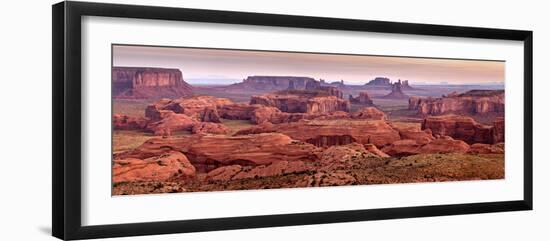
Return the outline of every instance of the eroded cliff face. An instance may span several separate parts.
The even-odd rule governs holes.
[[[155,68],[139,67],[112,67],[112,88],[113,98],[124,99],[136,99],[160,97],[177,97],[192,95],[192,87],[183,80],[181,71],[177,69]]]
[[[429,98],[411,97],[409,100],[409,110],[417,110],[419,114],[426,115],[439,115],[449,113],[479,114],[498,113],[504,113],[504,90],[473,90],[462,94],[445,96],[446,97],[434,98]]]
[[[480,124],[470,117],[454,115],[444,115],[442,116],[432,116],[425,118],[422,124],[422,129],[426,130],[430,130],[433,135],[443,136],[447,136],[464,141],[470,144],[477,143],[481,143],[490,144],[502,142],[504,141],[504,118],[498,118],[495,121],[493,126]]]

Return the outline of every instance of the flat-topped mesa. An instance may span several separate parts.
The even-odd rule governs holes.
[[[365,86],[384,86],[388,87],[391,86],[391,83],[389,78],[383,77],[376,77],[375,79],[371,80],[367,83],[366,82]]]
[[[328,113],[338,111],[343,111],[348,112],[350,108],[349,101],[340,98],[342,94],[339,90],[329,87],[325,90],[323,86],[321,89],[313,90],[286,90],[268,94],[252,96],[251,99],[250,104],[257,104],[267,106],[275,107],[283,112],[294,113]]]
[[[192,94],[192,87],[182,79],[182,72],[178,69],[139,67],[112,67],[112,90],[113,98],[122,99],[139,99],[163,97],[169,97],[171,98],[184,96],[188,96]]]
[[[293,89],[302,90],[306,89],[306,85],[311,82],[319,82],[314,79],[310,77],[284,76],[249,76],[240,83],[233,84],[228,88],[240,88],[248,90],[274,91],[280,90]]]
[[[390,93],[380,98],[387,99],[407,99],[410,97],[408,96],[402,92],[402,88],[403,86],[401,80],[398,80],[398,81],[392,84],[392,89]]]
[[[482,114],[497,113],[501,114],[504,113],[504,90],[472,90],[461,94],[450,94],[446,96],[438,98],[431,98],[411,97],[409,100],[409,110],[417,110],[418,114],[425,115],[439,115],[448,113],[465,114]]]
[[[362,105],[373,106],[374,104],[372,100],[369,96],[367,92],[360,92],[358,96],[356,97],[351,96],[353,95],[349,95],[349,101],[354,104],[358,104]]]

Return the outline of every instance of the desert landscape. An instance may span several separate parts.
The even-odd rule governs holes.
[[[119,195],[285,188],[428,182],[504,179],[504,126],[505,96],[503,79],[486,83],[471,81],[426,83],[415,81],[405,75],[402,79],[377,76],[351,81],[339,80],[329,81],[304,75],[283,75],[279,71],[272,75],[256,75],[253,64],[246,72],[250,73],[232,81],[200,80],[186,81],[184,68],[114,65],[112,69],[112,96],[113,100],[112,195]]]

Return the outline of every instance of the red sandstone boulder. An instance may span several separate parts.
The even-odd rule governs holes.
[[[446,115],[442,116],[432,116],[425,118],[422,124],[422,129],[429,129],[435,135],[444,135],[452,137],[452,138],[462,140],[468,143],[493,143],[493,128],[490,126],[480,124],[470,117],[454,115]]]
[[[146,112],[147,117],[153,120],[159,120],[165,118],[169,111],[179,114],[184,114],[198,121],[213,122],[219,122],[219,117],[218,108],[225,105],[231,105],[234,103],[230,100],[225,98],[220,98],[209,96],[196,96],[194,97],[188,97],[170,100],[164,99],[147,107]]]
[[[126,115],[114,114],[112,119],[113,123],[113,129],[116,130],[141,130],[145,128],[149,122],[149,120],[145,118],[133,117],[128,116]]]
[[[364,107],[355,112],[351,114],[351,118],[358,119],[363,119],[382,120],[386,120],[386,115],[381,111],[374,107]]]
[[[193,177],[196,171],[194,166],[189,161],[184,154],[177,152],[170,152],[170,153],[155,157],[148,158],[144,160],[135,158],[115,159],[113,162],[113,178],[112,176],[113,183],[139,181],[166,181],[171,178],[182,178]]]
[[[423,145],[428,143],[435,139],[430,129],[421,130],[421,126],[420,124],[412,123],[401,123],[397,122],[395,123],[391,123],[390,125],[399,132],[401,139],[408,140],[415,140],[418,144]]]
[[[276,122],[276,123],[280,121],[283,117],[281,116],[282,112],[276,107],[268,106],[261,106],[252,111],[251,117],[250,119],[252,123],[259,124],[266,122],[272,122],[270,123]]]
[[[205,122],[201,122],[196,124],[192,127],[192,133],[195,134],[228,134],[230,131],[230,129],[224,125],[219,123]]]
[[[391,156],[400,156],[415,155],[420,153],[420,149],[422,146],[422,144],[419,144],[416,140],[406,139],[404,140],[399,140],[394,142],[390,145],[383,148],[382,149],[383,152],[386,153]]]
[[[190,131],[197,122],[197,121],[184,114],[172,114],[159,121],[151,123],[147,125],[146,129],[156,135],[169,136],[174,132],[179,131]]]

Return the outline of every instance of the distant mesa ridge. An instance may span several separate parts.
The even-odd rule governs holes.
[[[182,73],[179,69],[169,68],[137,67],[121,67],[117,66],[112,68],[112,90],[113,98],[120,99],[142,99],[162,96],[163,97],[175,97],[188,96],[192,94],[192,86],[187,83],[183,80]]]
[[[257,90],[272,91],[292,89],[301,90],[305,90],[309,82],[315,84],[316,80],[310,77],[290,76],[249,76],[240,83],[238,83],[228,86],[231,88],[240,89],[238,88],[253,90]]]
[[[367,87],[375,87],[388,88],[388,89],[392,88],[393,84],[399,82],[401,83],[401,87],[399,87],[403,90],[413,90],[414,88],[409,85],[409,81],[407,80],[399,80],[396,82],[392,83],[390,79],[386,77],[376,77],[375,79],[371,80],[367,83],[364,85]]]

